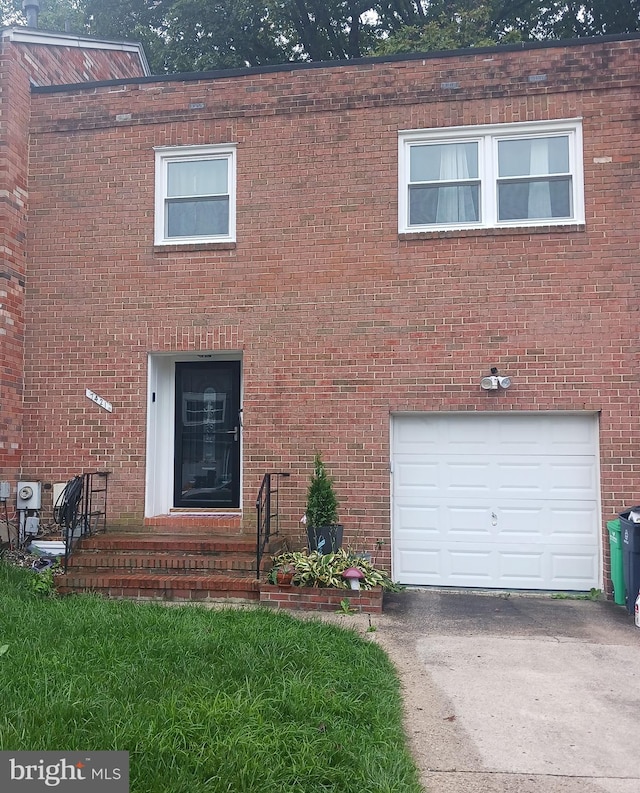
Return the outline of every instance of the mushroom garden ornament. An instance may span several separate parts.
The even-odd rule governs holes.
[[[360,580],[364,579],[364,575],[361,570],[355,567],[348,567],[342,574],[343,578],[349,581],[352,590],[360,590]]]

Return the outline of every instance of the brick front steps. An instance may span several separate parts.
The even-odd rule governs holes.
[[[255,540],[244,537],[218,536],[165,534],[149,528],[138,532],[131,531],[101,534],[81,540],[70,559],[66,573],[56,578],[56,587],[61,594],[96,592],[107,597],[178,602],[251,602],[276,608],[324,611],[338,611],[346,598],[354,610],[375,614],[382,613],[382,589],[356,591],[345,589],[281,587],[261,582],[256,578]],[[268,568],[268,553],[264,559]]]
[[[132,568],[148,571],[155,570],[179,573],[184,572],[207,571],[222,573],[232,573],[239,576],[255,576],[255,540],[231,539],[224,537],[203,537],[197,536],[161,537],[156,534],[128,534],[110,534],[98,535],[83,540],[71,556],[69,567],[70,571],[82,569],[118,569],[130,572]]]
[[[57,589],[62,594],[77,592],[96,592],[109,597],[179,601],[233,600],[257,601],[259,597],[259,584],[256,578],[255,559],[255,540],[225,536],[183,535],[159,535],[156,531],[135,533],[130,532],[101,534],[81,540],[70,559],[66,573],[56,579]]]

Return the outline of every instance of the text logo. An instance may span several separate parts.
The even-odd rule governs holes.
[[[22,751],[18,752],[1,751],[0,756],[0,790],[4,793],[36,793],[36,791],[55,790],[60,793],[129,793],[129,759],[128,752],[57,752],[53,751],[41,752]]]

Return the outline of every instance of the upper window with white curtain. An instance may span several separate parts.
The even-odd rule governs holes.
[[[399,232],[562,224],[584,222],[581,124],[579,120],[468,127],[401,132],[399,138]]]
[[[163,147],[156,149],[155,234],[155,244],[171,244],[213,242],[227,242],[235,240],[235,146],[206,146]]]

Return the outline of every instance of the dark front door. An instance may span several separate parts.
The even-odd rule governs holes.
[[[174,507],[215,508],[239,508],[240,476],[240,361],[208,361],[176,363],[175,474]]]

